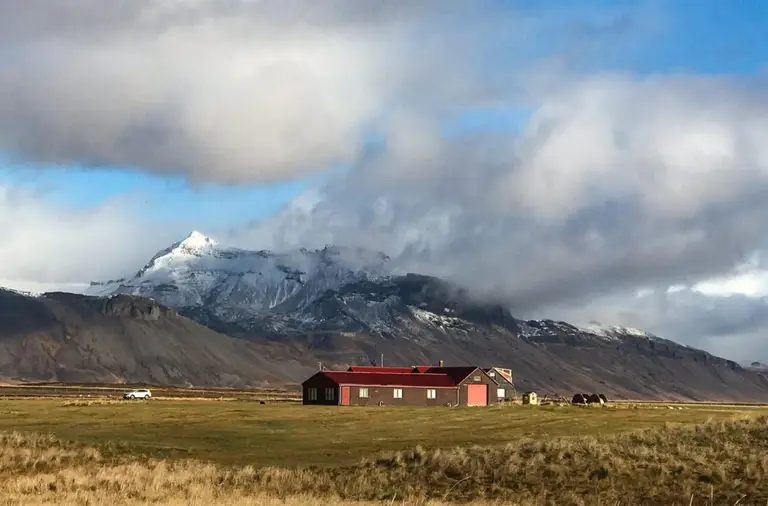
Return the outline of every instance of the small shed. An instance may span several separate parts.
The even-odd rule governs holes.
[[[586,405],[587,403],[587,398],[583,395],[585,394],[578,393],[573,396],[571,403],[575,405]]]
[[[538,405],[539,403],[538,397],[536,393],[537,392],[527,392],[523,395],[522,400],[522,404],[527,405]]]

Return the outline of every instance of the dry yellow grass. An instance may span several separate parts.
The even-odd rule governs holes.
[[[65,444],[52,437],[9,433],[0,434],[0,505],[20,504],[137,505],[155,504],[301,506],[317,505],[414,504],[439,506],[446,503],[543,505],[548,504],[690,504],[723,505],[768,503],[768,416],[709,422],[691,427],[672,426],[603,437],[554,438],[547,440],[523,440],[505,446],[460,448],[428,451],[418,448],[364,461],[357,465],[339,468],[301,469],[220,466],[195,460],[168,461],[128,457],[106,458],[95,448]]]
[[[55,435],[60,439],[96,446],[110,457],[137,455],[159,459],[194,458],[220,464],[289,467],[334,467],[355,465],[363,458],[391,451],[409,450],[419,445],[431,449],[497,445],[527,437],[536,439],[563,436],[603,435],[637,429],[663,427],[665,423],[686,424],[702,423],[711,418],[729,419],[736,415],[767,413],[764,408],[685,407],[679,410],[647,406],[635,409],[607,407],[603,408],[507,406],[487,408],[441,408],[305,406],[276,403],[263,405],[252,401],[227,402],[183,401],[124,401],[103,404],[86,402],[93,397],[62,407],[63,400],[0,401],[0,431],[13,431],[23,427],[25,431]]]

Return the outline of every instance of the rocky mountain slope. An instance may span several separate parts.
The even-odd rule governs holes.
[[[227,337],[184,317],[152,300],[124,295],[102,298],[62,293],[53,293],[35,297],[0,289],[0,376],[28,380],[74,382],[146,382],[154,384],[229,386],[262,385],[265,381],[282,383],[286,380],[300,380],[312,370],[283,359],[283,351],[275,353],[270,347]]]
[[[581,329],[562,321],[520,321],[503,305],[477,301],[461,289],[435,278],[413,274],[395,277],[388,272],[388,257],[375,252],[337,248],[281,254],[225,248],[196,232],[158,254],[132,278],[93,284],[89,293],[105,295],[119,293],[150,297],[219,332],[259,346],[271,346],[272,359],[309,368],[320,362],[329,367],[376,362],[383,353],[387,364],[433,363],[442,359],[448,364],[486,364],[513,368],[519,389],[565,394],[577,391],[600,391],[614,397],[768,401],[768,382],[764,374],[746,369],[732,362],[635,329],[594,326]]]

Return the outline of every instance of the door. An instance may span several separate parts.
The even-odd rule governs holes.
[[[342,386],[341,389],[341,405],[350,405],[350,387],[346,386]]]
[[[468,389],[468,406],[487,406],[487,385],[483,384],[471,384],[467,385]]]

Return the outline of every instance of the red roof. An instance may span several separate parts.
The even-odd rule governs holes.
[[[356,372],[379,373],[411,373],[413,368],[409,367],[387,367],[365,366],[352,366],[348,368],[347,372]]]
[[[447,374],[423,374],[401,373],[375,373],[344,371],[322,371],[320,373],[340,385],[359,385],[382,386],[390,386],[397,387],[401,386],[418,387],[456,387],[456,382]]]
[[[464,380],[479,368],[472,366],[457,366],[455,367],[430,367],[423,373],[438,374],[443,374],[447,375],[457,384]]]
[[[430,369],[434,367],[435,366],[427,365],[420,365],[418,366],[414,366],[412,370],[412,372],[419,373],[424,373],[426,372]]]

